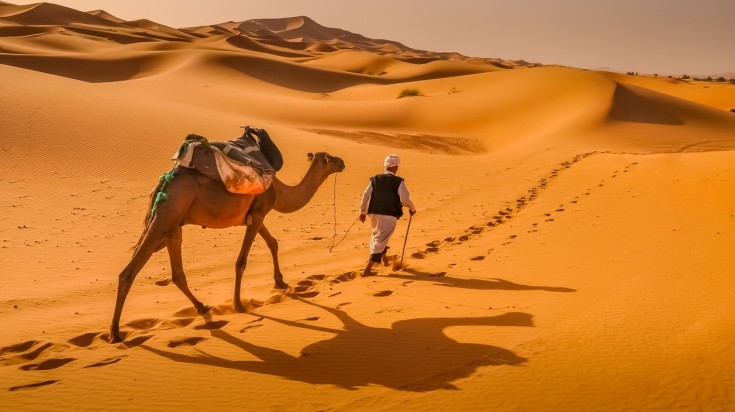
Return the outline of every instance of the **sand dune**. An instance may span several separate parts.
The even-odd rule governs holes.
[[[98,9],[99,10],[94,10],[86,12],[89,14],[109,20],[115,23],[122,23],[125,21],[124,20],[113,15],[109,13],[104,10]]]
[[[643,77],[641,76],[632,76],[610,73],[606,73],[606,75],[619,82],[645,88],[716,108],[722,110],[729,110],[733,108],[733,101],[735,101],[735,91],[730,85],[708,82],[687,81],[676,79]]]
[[[100,10],[86,13],[47,3],[20,7],[0,2],[0,162],[3,166],[0,229],[0,410],[165,410],[192,409],[381,410],[732,410],[735,364],[731,254],[735,233],[735,114],[735,85],[617,74],[431,52],[323,26],[306,17],[223,23],[177,30],[145,19],[129,23]],[[137,277],[122,315],[123,344],[107,343],[118,278],[141,232],[151,190],[171,165],[170,156],[189,132],[220,141],[238,136],[244,124],[267,128],[287,159],[277,177],[287,184],[296,185],[308,170],[307,152],[326,151],[343,159],[347,169],[325,181],[305,208],[290,214],[270,213],[265,224],[279,242],[279,261],[290,290],[273,290],[271,253],[259,238],[249,256],[241,299],[248,313],[233,312],[233,270],[245,228],[214,230],[184,225],[183,263],[192,292],[214,310],[201,317],[173,283],[167,253],[157,252]],[[378,267],[378,277],[359,278],[367,256],[368,225],[356,223],[359,198],[370,176],[380,171],[386,153],[401,154],[400,175],[406,178],[419,214],[401,219],[389,249],[390,265]],[[409,88],[420,95],[399,98]]]
[[[51,3],[38,3],[34,4],[21,6],[8,5],[0,9],[0,17],[17,24],[26,25],[68,25],[72,24],[81,25],[112,26],[117,26],[112,22],[103,18]]]

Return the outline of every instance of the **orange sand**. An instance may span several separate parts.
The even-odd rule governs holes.
[[[639,77],[558,67],[521,68],[525,64],[426,52],[322,27],[305,17],[176,29],[145,20],[125,22],[102,11],[84,13],[51,4],[18,6],[0,4],[0,161],[2,165],[0,209],[0,410],[545,410],[726,410],[735,408],[735,276],[735,113],[735,86]],[[195,132],[216,141],[237,137],[241,123],[266,128],[282,150],[287,163],[278,177],[295,184],[307,170],[306,152],[324,150],[345,160],[346,171],[327,180],[308,206],[295,214],[272,213],[265,222],[280,242],[281,265],[291,291],[273,291],[271,258],[262,240],[256,240],[245,275],[243,296],[250,313],[232,313],[234,263],[245,228],[216,230],[185,226],[183,253],[190,286],[199,299],[216,308],[210,319],[201,318],[171,281],[167,253],[156,253],[136,279],[122,316],[125,344],[106,343],[119,275],[141,231],[149,193],[185,135]],[[380,267],[377,277],[355,278],[366,262],[369,228],[358,222],[333,252],[328,249],[354,223],[362,189],[391,151],[402,155],[400,174],[406,179],[419,212],[412,221],[402,268]],[[393,258],[399,260],[409,219],[403,218],[391,243]],[[396,99],[405,88],[419,89],[424,96]]]

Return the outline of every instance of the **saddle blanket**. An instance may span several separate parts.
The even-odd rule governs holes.
[[[208,142],[206,138],[196,135],[189,135],[173,157],[178,167],[194,169],[208,177],[222,182],[230,193],[255,195],[265,192],[271,185],[274,177],[275,171],[263,154],[256,142],[248,138],[240,138],[225,142]]]

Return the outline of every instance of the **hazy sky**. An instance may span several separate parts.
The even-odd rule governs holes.
[[[667,74],[711,74],[735,71],[735,0],[557,0],[553,1],[509,0],[362,0],[358,1],[332,0],[57,0],[51,2],[84,11],[102,9],[126,20],[147,18],[172,27],[184,27],[261,18],[287,17],[306,15],[325,26],[340,28],[369,37],[395,40],[414,48],[436,51],[455,51],[469,56],[514,59],[587,68],[610,68],[621,71]],[[28,4],[36,1],[7,0],[16,4]]]

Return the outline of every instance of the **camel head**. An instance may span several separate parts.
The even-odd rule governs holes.
[[[311,167],[320,167],[324,168],[327,173],[327,175],[340,172],[344,170],[345,166],[344,162],[341,158],[333,156],[325,152],[317,152],[316,154],[310,153],[307,154],[308,161],[312,162],[313,166]]]

